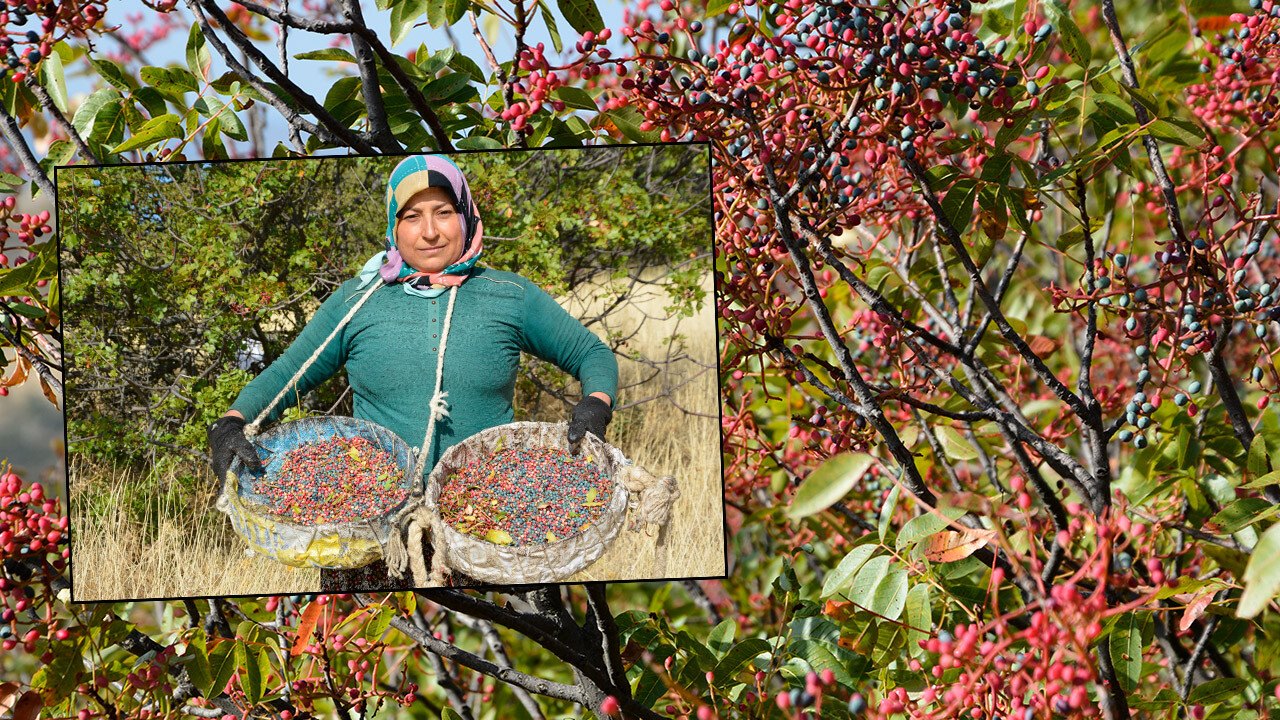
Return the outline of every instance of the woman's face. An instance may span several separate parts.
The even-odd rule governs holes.
[[[465,242],[460,214],[455,209],[447,192],[440,187],[431,187],[414,194],[400,211],[395,231],[397,248],[406,263],[417,272],[438,273],[456,262],[461,256]]]

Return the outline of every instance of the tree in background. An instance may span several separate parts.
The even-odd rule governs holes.
[[[148,471],[161,459],[187,459],[203,468],[204,435],[209,424],[223,413],[250,378],[284,352],[323,300],[383,247],[385,182],[396,158],[358,157],[240,163],[86,167],[65,170],[60,178],[64,298],[70,396],[68,429],[77,456],[117,466],[142,462]],[[706,146],[648,146],[454,156],[473,181],[473,193],[486,219],[486,264],[527,275],[556,295],[610,292],[609,302],[582,322],[602,329],[612,349],[668,376],[685,356],[677,341],[663,357],[645,357],[625,344],[643,327],[621,329],[616,316],[650,287],[668,296],[669,314],[689,317],[702,302],[701,283],[709,269],[710,218]],[[541,401],[567,403],[564,375],[541,362],[525,362],[520,407],[525,410]],[[345,377],[338,377],[304,400],[303,411],[351,413]],[[656,281],[650,268],[667,269]]]
[[[727,499],[732,505],[731,580],[679,586],[550,588],[504,592],[173,602],[152,618],[127,605],[95,610],[56,602],[61,559],[42,567],[61,509],[6,475],[7,506],[39,507],[49,531],[8,509],[6,643],[57,664],[10,690],[27,711],[47,702],[53,717],[348,713],[390,703],[447,714],[552,716],[579,703],[598,716],[970,718],[1272,717],[1280,664],[1276,506],[1280,428],[1267,405],[1280,384],[1274,359],[1276,278],[1277,15],[1272,0],[1071,5],[1055,0],[986,3],[734,2],[637,4],[613,37],[589,2],[559,4],[578,36],[570,57],[522,42],[530,22],[551,22],[541,3],[391,3],[392,38],[379,38],[355,5],[295,7],[187,1],[193,24],[187,66],[160,70],[90,62],[109,85],[60,122],[57,65],[78,62],[74,42],[19,56],[1,123],[28,178],[52,189],[16,129],[40,116],[68,141],[49,146],[80,162],[217,155],[251,101],[279,113],[291,130],[273,154],[345,148],[362,152],[687,139],[713,142]],[[348,61],[357,74],[320,99],[305,96],[253,38],[273,26],[345,38],[352,44],[308,57]],[[516,57],[467,59],[449,49],[401,58],[388,48],[422,14],[433,27],[496,21],[514,34]],[[234,71],[215,79],[206,70],[215,51]]]

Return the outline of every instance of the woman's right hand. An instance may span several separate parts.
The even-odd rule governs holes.
[[[255,471],[260,470],[262,465],[253,446],[244,434],[245,420],[239,413],[233,411],[214,422],[208,429],[208,438],[212,468],[220,488],[234,459],[237,455],[249,469]]]

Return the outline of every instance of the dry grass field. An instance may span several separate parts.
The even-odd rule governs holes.
[[[211,471],[201,468],[208,483],[196,491],[183,490],[177,477],[161,477],[146,484],[108,468],[86,466],[72,457],[69,470],[73,535],[72,566],[75,601],[194,596],[287,594],[318,591],[319,570],[290,568],[265,557],[245,555],[244,544],[214,507]],[[649,357],[662,357],[667,351],[666,339],[675,331],[687,337],[687,352],[692,358],[675,367],[675,378],[657,378],[622,391],[608,437],[629,459],[657,475],[672,474],[681,487],[668,536],[665,578],[719,576],[725,572],[722,477],[720,464],[715,329],[710,275],[703,284],[708,294],[701,313],[681,321],[661,321],[668,298],[659,291],[642,291],[636,302],[616,319],[614,328],[628,331],[644,320],[644,325],[630,344]],[[601,559],[566,581],[570,582],[658,579],[653,573],[657,534],[624,530]],[[642,364],[620,357],[621,388],[649,375]],[[142,517],[125,509],[136,502],[137,487],[158,487],[169,490],[147,499]],[[586,293],[587,307],[569,298],[561,302],[576,316],[602,300],[599,293]],[[667,392],[666,384],[677,385],[668,396],[628,408],[629,403]],[[563,420],[552,413],[536,419]]]

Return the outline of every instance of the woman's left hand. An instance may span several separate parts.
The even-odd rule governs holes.
[[[600,439],[604,440],[606,428],[612,417],[612,410],[609,403],[597,397],[593,394],[585,397],[574,407],[568,429],[568,441],[576,446],[588,430]]]

